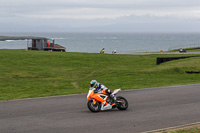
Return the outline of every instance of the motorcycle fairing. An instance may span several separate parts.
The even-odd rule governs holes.
[[[102,90],[102,92],[94,93],[95,88],[94,90],[94,88],[90,88],[87,96],[87,100],[92,99],[93,101],[93,105],[97,104],[96,103],[96,102],[100,102],[101,104],[100,108],[102,109],[100,110],[105,110],[112,109],[113,106],[117,104],[116,103],[112,103],[112,106],[111,103],[109,105],[108,101],[106,101],[108,97],[109,96],[105,94],[108,94]],[[115,89],[112,94],[115,95],[122,89]]]
[[[106,106],[106,102],[105,102],[101,104],[101,110],[105,110],[112,109],[112,107],[108,102]]]
[[[96,100],[101,102],[101,110],[107,110],[112,108],[112,107],[108,102],[107,104],[106,100],[108,97],[109,96],[102,94],[97,94],[99,93],[95,94],[91,97],[95,99],[96,99]]]
[[[121,89],[115,89],[112,94],[114,95],[118,93]]]

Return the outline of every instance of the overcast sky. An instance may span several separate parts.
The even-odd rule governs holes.
[[[110,32],[114,31],[131,32],[200,32],[200,0],[0,0],[0,31],[106,31]]]

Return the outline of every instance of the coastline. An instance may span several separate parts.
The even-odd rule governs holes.
[[[94,33],[81,33],[59,32],[42,32],[44,33],[38,32],[11,32],[5,33],[1,32],[0,35],[1,37],[10,36],[33,37],[37,36],[41,37],[45,37],[49,38],[54,39],[56,43],[62,45],[60,46],[66,47],[68,52],[82,52],[95,53],[99,53],[102,48],[105,48],[105,53],[112,53],[113,50],[116,49],[118,53],[122,54],[126,54],[141,53],[158,52],[161,50],[166,51],[170,48],[175,46],[193,44],[198,44],[200,41],[199,34],[193,33],[195,34],[171,33],[166,34],[162,33]],[[12,41],[2,41],[0,42],[1,44],[0,49],[3,48],[21,49],[25,49],[27,45],[27,41],[25,40],[14,40]],[[23,39],[25,38],[20,38]]]

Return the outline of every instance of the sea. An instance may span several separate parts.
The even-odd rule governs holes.
[[[122,53],[122,54],[126,53],[145,52],[158,52],[162,50],[166,51],[172,48],[177,48],[195,46],[200,46],[200,33],[143,33],[109,32],[0,32],[0,36],[33,36],[50,38],[55,40],[55,43],[65,47],[67,52],[80,52],[95,53],[99,53],[102,48],[104,48],[106,53],[112,53],[113,49],[117,51],[117,53]],[[30,43],[30,40],[7,40],[5,41],[0,41],[0,49],[27,49],[27,44]]]

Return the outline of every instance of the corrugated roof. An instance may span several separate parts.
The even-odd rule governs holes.
[[[56,49],[66,49],[66,48],[58,44],[55,44],[54,47]]]

